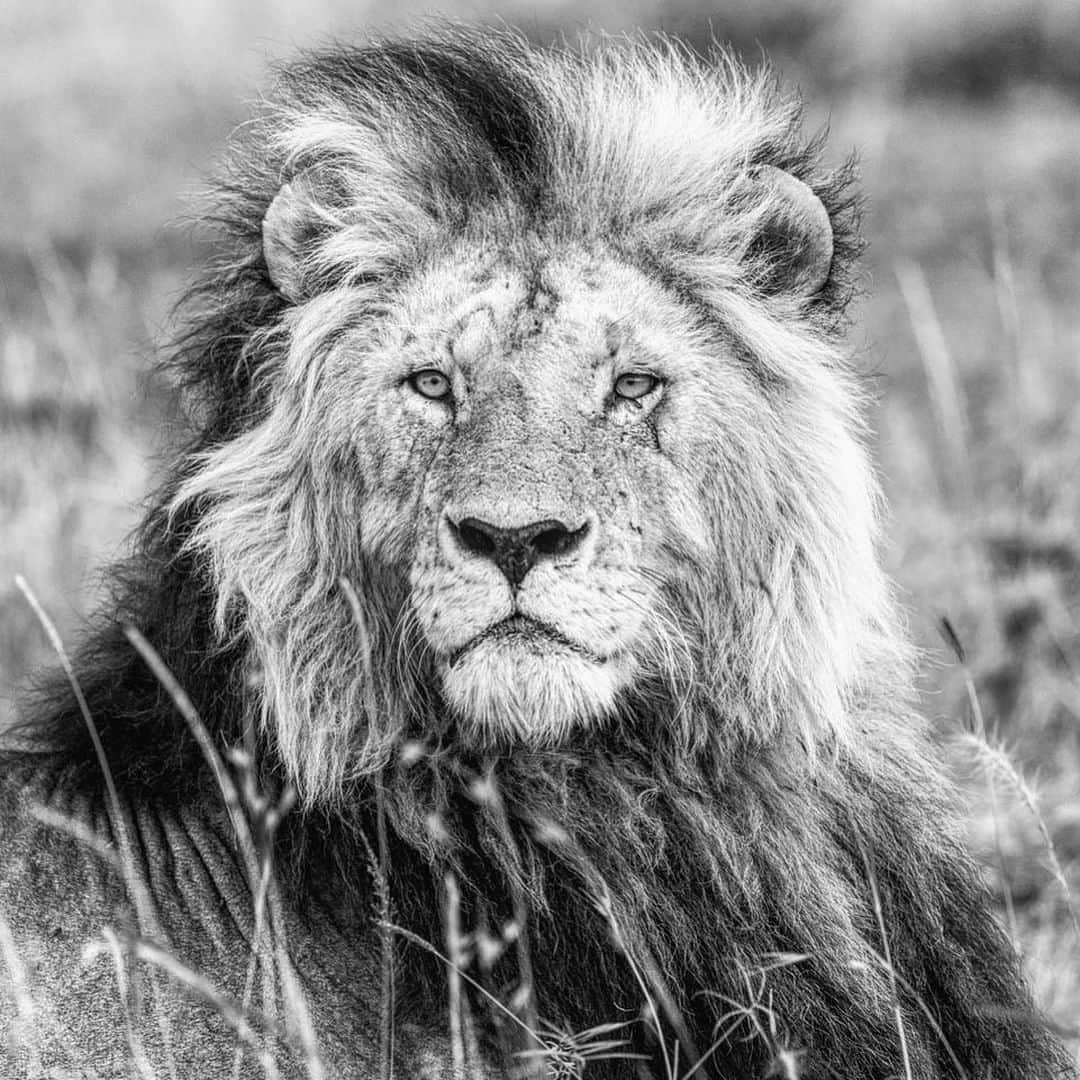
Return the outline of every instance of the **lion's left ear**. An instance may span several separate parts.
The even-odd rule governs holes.
[[[754,195],[764,209],[749,255],[759,257],[758,281],[768,293],[787,294],[808,300],[817,295],[828,280],[834,255],[833,231],[828,212],[822,202],[810,187],[790,173],[770,165],[759,165],[750,170],[750,181],[755,189]]]
[[[262,237],[263,253],[270,279],[278,290],[291,302],[295,303],[305,299],[304,255],[318,229],[318,215],[310,192],[302,181],[283,184],[265,212],[262,224]]]

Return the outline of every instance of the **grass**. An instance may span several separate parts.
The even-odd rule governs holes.
[[[851,13],[836,26],[815,14],[806,32],[874,35],[878,81],[851,73],[814,104],[813,114],[831,119],[833,148],[861,147],[868,208],[867,298],[854,339],[876,395],[877,453],[892,508],[885,555],[907,598],[913,632],[926,651],[924,697],[966,785],[974,842],[1040,1001],[1080,1055],[1080,943],[1076,929],[1080,857],[1080,480],[1080,309],[1080,180],[1075,168],[1080,142],[1068,86],[1005,87],[988,100],[934,96],[943,86],[933,80],[913,94],[930,7],[890,40],[887,0],[877,0],[874,27]],[[12,716],[15,686],[51,652],[13,581],[22,573],[68,635],[99,596],[94,568],[117,552],[153,476],[153,456],[167,441],[177,402],[146,364],[188,267],[200,255],[197,237],[169,228],[252,90],[262,59],[310,37],[307,26],[345,33],[358,19],[354,5],[322,0],[319,18],[283,3],[241,0],[227,9],[165,3],[142,12],[109,0],[34,13],[7,0],[0,11],[0,124],[6,134],[0,224],[0,727]],[[1049,26],[1062,14],[1053,3],[1017,4],[1013,16]],[[975,38],[954,18],[949,49]],[[530,18],[549,23],[561,9],[549,4]],[[941,644],[942,617],[953,630],[952,644]],[[584,1037],[606,1047],[610,1031]],[[255,892],[273,904],[261,875]]]
[[[1080,1022],[1080,954],[1070,893],[1076,895],[1080,849],[1080,518],[1080,428],[1073,404],[1080,398],[1080,319],[1065,299],[1080,281],[1075,241],[1075,182],[1063,173],[1063,155],[1075,154],[1077,139],[1059,139],[1063,105],[1052,97],[1019,98],[992,108],[910,107],[896,113],[887,143],[870,166],[875,294],[868,307],[871,354],[886,377],[879,412],[879,454],[892,507],[890,554],[894,572],[907,591],[916,638],[928,649],[924,701],[946,734],[970,730],[953,749],[959,769],[975,766],[969,788],[974,836],[1041,1003],[1074,1035]],[[937,628],[946,616],[964,653],[942,648]]]

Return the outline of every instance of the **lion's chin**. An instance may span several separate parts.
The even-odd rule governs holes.
[[[554,640],[543,643],[496,640],[481,640],[454,660],[440,666],[445,700],[463,725],[463,736],[479,744],[523,743],[534,746],[558,744],[574,730],[595,723],[614,711],[617,693],[628,683],[634,665],[628,656],[600,660]]]

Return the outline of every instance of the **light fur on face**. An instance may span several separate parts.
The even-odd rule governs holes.
[[[448,706],[464,719],[468,739],[475,744],[557,745],[574,727],[604,718],[615,711],[617,694],[631,676],[633,661],[628,658],[600,661],[559,645],[539,647],[535,644],[501,645],[484,643],[476,645],[465,657],[439,671]]]

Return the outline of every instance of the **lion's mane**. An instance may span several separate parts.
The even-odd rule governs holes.
[[[637,1017],[644,1001],[639,976],[671,1006],[664,1018],[701,1052],[720,1039],[710,1075],[764,1076],[782,1049],[798,1053],[800,1077],[1050,1077],[1061,1060],[1038,1026],[974,869],[949,823],[955,815],[908,696],[910,664],[903,628],[875,555],[878,492],[861,442],[860,395],[839,341],[858,238],[850,167],[828,170],[800,129],[800,111],[767,74],[751,74],[722,55],[702,63],[667,43],[609,43],[584,53],[535,51],[511,33],[446,34],[421,44],[389,44],[314,55],[286,69],[261,118],[239,134],[210,218],[221,227],[218,258],[187,298],[188,325],[172,360],[190,395],[194,434],[145,518],[131,563],[117,572],[115,601],[77,666],[118,782],[180,801],[208,791],[205,766],[186,726],[120,631],[134,623],[157,648],[221,744],[255,739],[267,785],[296,784],[303,804],[282,833],[282,861],[297,891],[326,873],[349,880],[364,899],[377,803],[389,829],[392,904],[396,920],[430,941],[442,941],[444,874],[456,872],[465,924],[493,926],[527,911],[528,954],[511,948],[485,976],[493,989],[531,978],[539,1015],[570,1030]],[[708,507],[730,524],[722,545],[664,585],[693,659],[689,678],[628,693],[617,717],[551,748],[500,755],[462,749],[402,610],[404,587],[358,549],[365,514],[363,465],[333,457],[320,437],[320,354],[356,320],[377,320],[404,279],[484,216],[498,243],[511,246],[533,231],[584,243],[601,236],[683,300],[694,317],[720,323],[754,370],[760,394],[785,402],[784,430],[743,430]],[[810,301],[785,296],[786,252],[761,225],[765,208],[740,185],[748,170],[768,164],[809,185],[829,213],[835,250],[828,278]],[[307,184],[323,215],[301,256],[307,289],[325,314],[317,340],[293,341],[290,307],[268,277],[260,229],[283,181]],[[51,706],[51,733],[91,777],[97,766],[74,703],[59,693]],[[402,949],[403,990],[437,1008],[444,974],[420,950]],[[587,1076],[632,1075],[633,1062],[593,1063]],[[647,1056],[656,1048],[638,1023],[627,1036]],[[892,994],[897,993],[907,1043],[899,1040]]]

